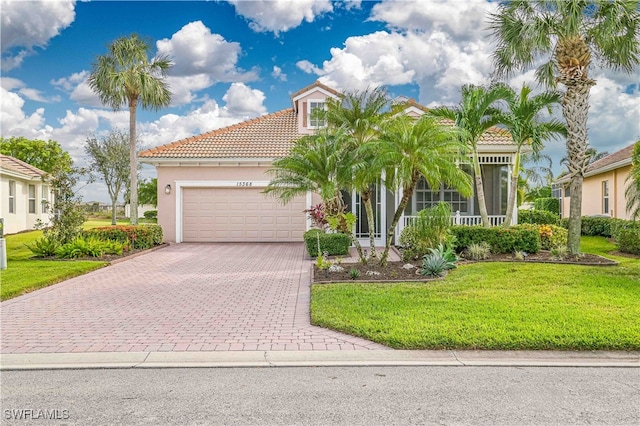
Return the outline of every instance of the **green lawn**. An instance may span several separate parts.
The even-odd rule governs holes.
[[[41,230],[6,236],[7,252],[7,269],[0,272],[0,300],[6,300],[34,290],[54,284],[69,278],[74,277],[105,266],[107,262],[97,261],[63,261],[31,259],[32,253],[25,245],[42,236]]]
[[[465,265],[453,271],[445,280],[427,283],[313,285],[311,312],[313,324],[360,336],[399,349],[438,349],[442,348],[475,349],[599,349],[640,350],[640,260],[608,255],[616,247],[603,238],[582,237],[582,251],[605,255],[621,263],[617,267],[596,267],[565,265],[497,263],[481,263]]]

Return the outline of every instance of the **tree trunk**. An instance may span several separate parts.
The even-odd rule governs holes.
[[[562,111],[567,127],[567,152],[570,181],[570,210],[567,248],[570,254],[579,256],[580,250],[582,193],[582,185],[586,168],[588,164],[588,157],[586,153],[588,147],[587,136],[587,121],[589,106],[589,97],[590,87],[596,83],[592,80],[584,79],[579,80],[573,79],[559,78],[558,80],[567,87],[562,103]]]
[[[476,187],[477,196],[480,213],[482,221],[484,227],[491,227],[488,216],[484,191],[484,187],[483,182],[481,168],[478,155],[477,148],[474,148],[473,157],[474,176]]]
[[[368,188],[361,193],[361,200],[364,205],[367,218],[367,222],[368,226],[370,247],[370,254],[369,259],[373,260],[377,258],[375,247],[375,235],[376,227],[373,208],[371,202],[371,190],[372,189]]]
[[[138,224],[138,195],[137,191],[138,187],[137,170],[137,160],[136,137],[136,117],[137,99],[129,101],[130,119],[129,127],[130,149],[130,165],[131,169],[130,174],[130,222],[133,226]]]
[[[513,169],[511,180],[510,191],[508,199],[505,221],[503,225],[506,228],[510,227],[516,205],[517,193],[517,187],[519,175],[521,155],[520,154],[520,147],[518,146],[515,157],[515,163]]]
[[[403,195],[399,205],[395,212],[392,222],[388,230],[387,237],[384,250],[380,257],[380,261],[379,262],[381,266],[386,266],[388,259],[388,255],[390,248],[391,242],[395,234],[395,228],[397,224],[405,209],[409,199],[412,194],[419,179],[420,175],[417,175],[413,177],[411,182],[409,186],[403,189]]]
[[[112,198],[112,225],[116,225],[116,210],[117,198]]]

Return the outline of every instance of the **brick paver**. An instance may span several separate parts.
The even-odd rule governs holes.
[[[389,349],[373,342],[310,325],[309,316],[309,260],[305,260],[302,244],[177,244],[90,273],[0,304],[2,353],[204,351],[279,350],[348,350]]]

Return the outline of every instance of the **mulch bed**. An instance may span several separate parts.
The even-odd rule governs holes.
[[[312,264],[312,283],[318,284],[336,282],[414,282],[430,281],[443,279],[422,276],[418,273],[420,262],[415,261],[411,263],[417,268],[409,269],[402,268],[405,262],[391,261],[383,268],[374,261],[366,265],[359,263],[341,263],[344,270],[339,272],[320,270]],[[614,266],[619,264],[615,261],[594,254],[583,254],[578,258],[568,257],[563,260],[553,258],[549,251],[541,251],[537,253],[527,255],[524,261],[517,258],[512,254],[493,254],[487,259],[480,262],[548,263],[596,266]],[[359,271],[359,277],[352,278],[350,271],[353,267]],[[467,264],[476,262],[462,258],[458,264]],[[637,257],[633,255],[623,254],[630,257]]]

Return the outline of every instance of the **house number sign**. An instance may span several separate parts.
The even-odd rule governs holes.
[[[238,187],[251,187],[253,183],[249,181],[238,181],[236,185]]]

